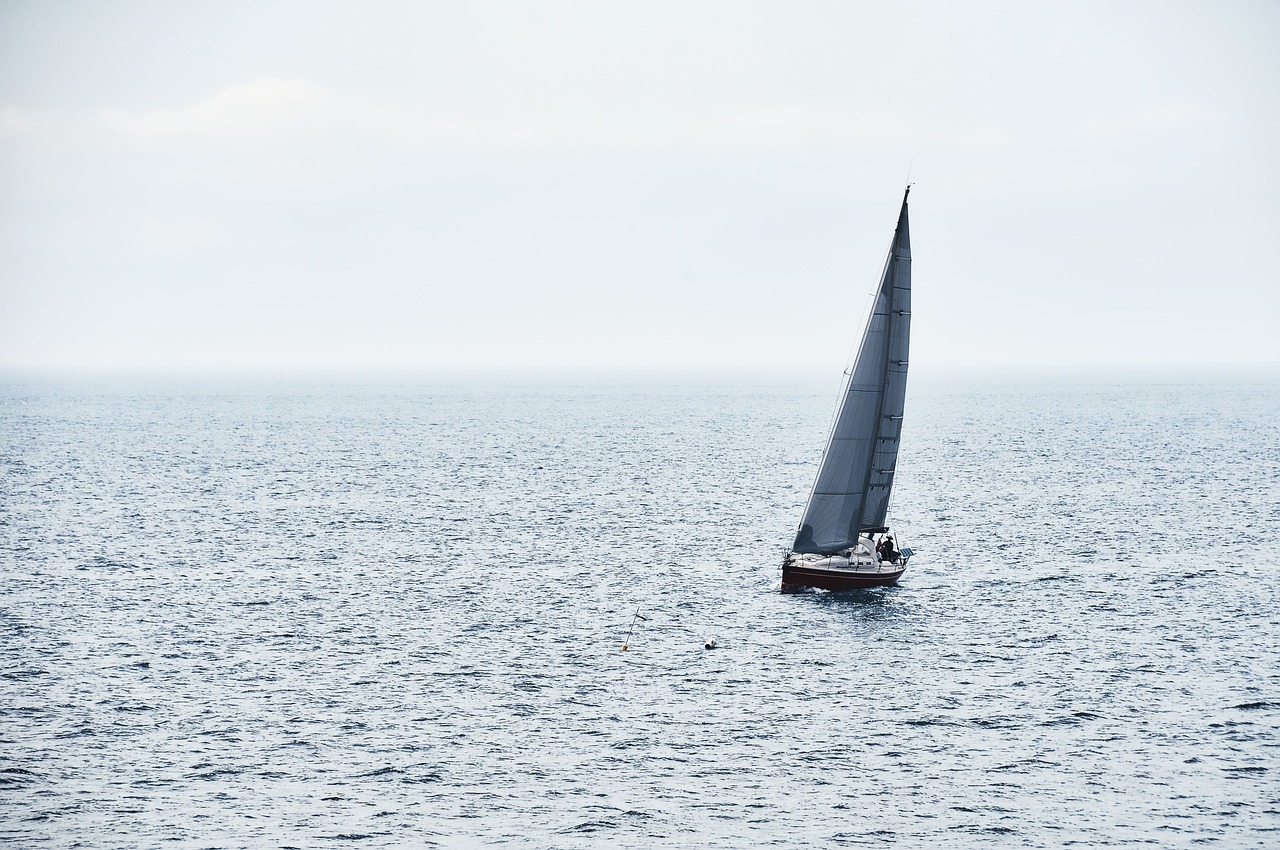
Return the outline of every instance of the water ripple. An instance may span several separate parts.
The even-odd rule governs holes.
[[[900,532],[920,553],[902,586],[844,594],[778,594],[778,565],[829,423],[827,388],[734,384],[130,386],[7,385],[0,420],[0,841],[16,847],[319,846],[757,847],[908,846],[1268,846],[1280,830],[1274,789],[1280,740],[1280,593],[1280,389],[1273,383],[1036,383],[915,383],[894,511]]]

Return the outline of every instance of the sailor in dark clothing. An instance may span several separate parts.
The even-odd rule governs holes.
[[[893,564],[897,562],[899,554],[894,547],[892,535],[886,535],[877,547],[877,551],[882,561]]]

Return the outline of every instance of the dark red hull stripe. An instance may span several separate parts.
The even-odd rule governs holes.
[[[782,578],[782,587],[803,586],[839,591],[843,590],[892,585],[896,583],[905,570],[879,574],[854,574],[845,572],[806,568],[784,567]]]

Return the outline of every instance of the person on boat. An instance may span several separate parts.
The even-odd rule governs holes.
[[[899,554],[894,547],[892,535],[886,535],[882,540],[877,547],[877,551],[882,561],[896,564]]]

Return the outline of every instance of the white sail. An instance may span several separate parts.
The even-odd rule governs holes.
[[[908,187],[891,247],[854,366],[847,382],[823,459],[793,546],[795,552],[833,554],[856,544],[862,531],[884,527],[902,429],[908,359],[910,316],[911,261],[907,203]]]

